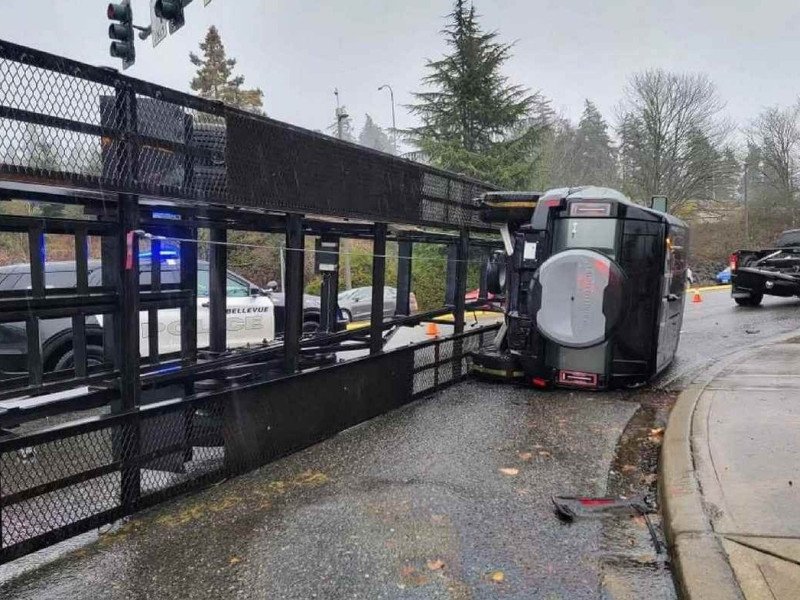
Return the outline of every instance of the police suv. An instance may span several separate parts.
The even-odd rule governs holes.
[[[263,290],[236,273],[227,271],[227,310],[226,323],[228,348],[263,344],[272,341],[283,329],[283,308],[282,295]],[[72,368],[74,361],[71,319],[67,318],[40,319],[40,334],[44,373]],[[27,368],[27,340],[24,322],[0,324],[0,375],[25,372]],[[210,315],[209,310],[209,264],[198,260],[197,283],[197,346],[201,348],[209,346]],[[159,352],[163,354],[180,352],[180,308],[158,310]],[[52,261],[45,264],[45,283],[47,288],[67,288],[76,286],[75,262],[71,261]],[[102,334],[103,320],[101,314],[86,317],[87,363],[91,367],[103,362]],[[26,263],[0,267],[0,291],[31,289],[30,266]],[[163,285],[179,284],[180,264],[176,253],[161,251],[161,281]],[[310,333],[319,324],[319,298],[305,296],[303,332]],[[140,255],[140,286],[145,287],[151,284],[151,258],[148,252]],[[140,349],[142,357],[148,355],[148,312],[143,310],[140,314]],[[101,286],[102,276],[100,261],[89,261],[89,287]]]

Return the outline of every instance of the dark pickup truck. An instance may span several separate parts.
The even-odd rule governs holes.
[[[732,296],[737,305],[754,307],[760,304],[765,294],[784,297],[800,296],[800,229],[786,230],[779,236],[774,247],[760,250],[740,250],[733,253],[730,258]]]

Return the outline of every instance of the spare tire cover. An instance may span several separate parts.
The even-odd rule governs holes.
[[[570,249],[554,255],[545,261],[537,272],[541,296],[536,321],[539,331],[547,338],[560,345],[576,348],[590,347],[605,341],[610,331],[615,327],[621,316],[623,274],[617,264],[606,256],[595,251],[583,249]]]

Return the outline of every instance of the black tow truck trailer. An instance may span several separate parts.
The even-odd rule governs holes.
[[[764,295],[770,295],[784,297],[800,296],[800,228],[785,231],[779,235],[774,247],[760,250],[739,250],[730,255],[732,297],[739,306],[755,307],[761,303]]]

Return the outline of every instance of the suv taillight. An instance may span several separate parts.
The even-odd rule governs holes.
[[[737,270],[738,264],[738,254],[736,253],[732,253],[729,258],[729,264],[731,271],[733,271]]]

